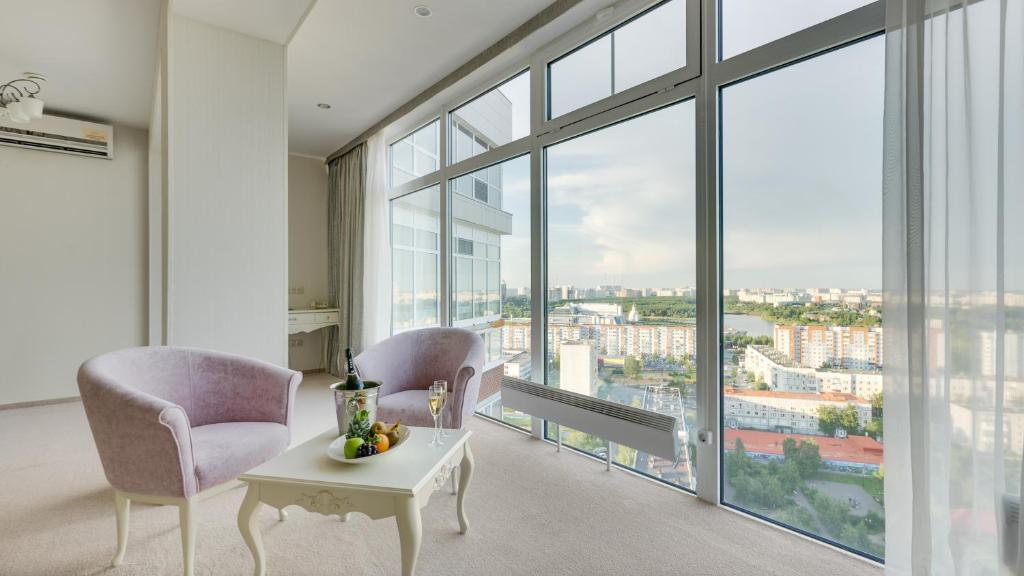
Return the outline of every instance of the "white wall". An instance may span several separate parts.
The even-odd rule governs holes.
[[[327,172],[323,159],[291,155],[288,159],[288,246],[289,308],[295,309],[308,308],[312,301],[325,302],[328,298],[327,263]],[[309,333],[291,335],[289,339],[289,367],[298,370],[309,370],[321,368],[321,353],[324,333],[320,330]]]
[[[243,354],[283,365],[287,362],[287,179],[286,54],[284,46],[174,15],[170,17],[167,50],[168,69],[164,112],[167,116],[166,248],[167,252],[167,343],[174,345],[191,345]]]
[[[0,146],[0,357],[0,405],[77,396],[76,372],[82,361],[103,352],[146,343],[147,272],[146,207],[148,138],[146,131],[114,127],[114,160],[106,160]]]

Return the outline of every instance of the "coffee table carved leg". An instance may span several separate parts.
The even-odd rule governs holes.
[[[257,513],[261,503],[259,499],[259,486],[255,483],[250,483],[245,497],[239,511],[238,518],[238,526],[244,540],[253,556],[255,564],[254,576],[262,576],[266,575],[265,555],[260,534],[257,523]]]
[[[400,538],[402,573],[403,576],[413,576],[422,539],[422,528],[420,508],[414,497],[396,499],[396,520]]]
[[[463,459],[459,467],[459,475],[457,505],[457,511],[460,527],[460,533],[464,534],[469,530],[469,525],[464,506],[465,497],[471,480],[474,468],[474,458],[468,442],[464,443],[464,454]]]

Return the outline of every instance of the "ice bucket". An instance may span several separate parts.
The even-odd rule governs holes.
[[[376,421],[376,415],[380,383],[373,381],[364,381],[364,390],[345,390],[345,381],[341,381],[330,386],[334,393],[337,420],[339,431],[339,436],[345,435],[356,413],[361,410],[366,410],[369,414],[370,423]]]

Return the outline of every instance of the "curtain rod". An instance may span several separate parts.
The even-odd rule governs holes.
[[[422,92],[328,156],[324,162],[328,163],[350,151],[376,133],[407,114],[455,83],[481,67],[534,32],[556,19],[583,0],[556,0],[553,3],[532,17],[526,22],[470,60]]]

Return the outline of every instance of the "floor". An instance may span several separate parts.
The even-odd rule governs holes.
[[[424,575],[712,575],[881,575],[879,567],[621,471],[606,472],[602,464],[567,451],[558,455],[552,446],[489,421],[474,418],[469,424],[478,467],[467,503],[472,528],[467,535],[459,536],[454,498],[445,491],[435,493],[423,514],[424,536],[418,573]],[[80,402],[0,411],[0,574],[14,576],[47,575],[180,575],[181,569],[177,509],[133,504],[126,563],[114,569],[107,566],[116,546],[112,493],[104,478]],[[347,523],[292,508],[289,520],[279,524],[275,511],[265,507],[260,518],[270,575],[398,575],[397,530],[392,520],[373,521],[357,514]],[[234,523],[245,490],[238,488],[209,499],[199,511],[196,575],[251,575],[252,561]],[[334,424],[328,377],[311,374],[300,387],[295,414],[296,442],[314,435]]]

